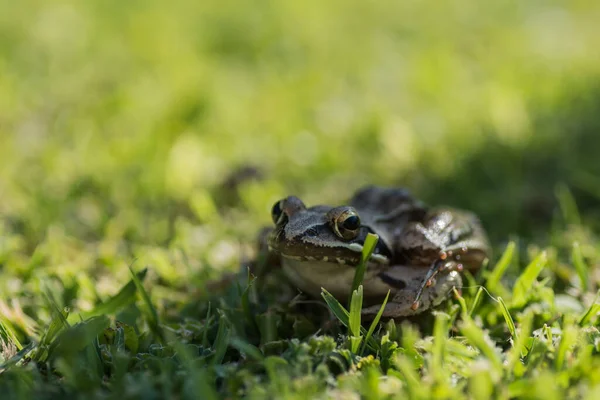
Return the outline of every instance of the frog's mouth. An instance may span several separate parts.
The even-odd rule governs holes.
[[[327,241],[320,241],[310,240],[310,237],[303,237],[298,240],[289,240],[285,236],[285,232],[281,230],[275,233],[269,240],[269,249],[281,255],[282,257],[298,261],[313,262],[326,262],[341,265],[356,266],[360,261],[364,246],[364,239],[370,231],[365,229],[365,232],[360,235],[354,241],[344,242],[338,240],[329,245]],[[380,239],[368,261],[382,265],[386,265],[390,264],[392,257],[392,253],[388,246]]]

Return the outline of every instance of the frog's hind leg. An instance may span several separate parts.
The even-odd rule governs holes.
[[[420,288],[423,280],[424,268],[421,266],[393,266],[379,275],[383,283],[385,283],[392,292],[383,312],[383,318],[407,317],[416,315],[428,310],[438,305],[448,298],[448,294],[455,288],[462,288],[462,280],[460,274],[456,271],[452,271],[440,274],[436,277],[435,285],[424,287],[420,294],[420,299],[417,303],[417,307],[413,307],[416,297],[416,295]],[[376,304],[363,308],[362,313],[366,320],[372,320],[380,310],[381,304]]]
[[[452,271],[462,272],[464,268],[462,264],[457,262],[453,260],[449,260],[445,257],[441,257],[433,263],[427,272],[425,276],[421,285],[418,290],[411,308],[415,310],[419,307],[419,303],[422,296],[424,289],[431,287],[435,283],[434,279],[440,272],[444,273],[448,273]]]

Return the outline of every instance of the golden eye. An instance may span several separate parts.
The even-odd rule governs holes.
[[[335,233],[340,237],[346,240],[350,240],[356,238],[359,233],[361,225],[360,219],[357,212],[351,208],[346,208],[332,218],[332,226]]]

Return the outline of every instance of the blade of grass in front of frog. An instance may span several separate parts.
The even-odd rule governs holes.
[[[327,304],[329,308],[340,322],[347,327],[349,326],[349,313],[333,295],[324,288],[321,289],[321,294],[323,298]]]
[[[361,319],[361,315],[363,298],[363,286],[359,285],[358,289],[353,291],[350,305],[349,318],[349,328],[352,335],[357,337],[360,336]]]
[[[362,252],[360,261],[356,268],[351,290],[348,300],[348,306],[350,306],[352,298],[352,295],[357,288],[363,283],[364,275],[366,270],[367,262],[373,253],[379,239],[379,235],[368,233],[365,239]]]
[[[387,303],[389,298],[390,293],[389,289],[384,300],[379,310],[371,324],[367,333],[365,336],[365,340],[364,342],[361,350],[361,354],[365,354],[364,353],[366,349],[366,344],[371,340],[373,332],[377,326],[378,325]]]
[[[582,291],[587,291],[589,284],[589,277],[587,272],[588,270],[582,255],[581,248],[578,242],[574,242],[572,248],[571,259],[574,266],[580,279]]]
[[[130,264],[129,268],[132,278],[137,290],[141,296],[145,306],[146,316],[147,321],[152,332],[157,337],[161,344],[165,344],[166,340],[164,332],[160,326],[159,322],[158,313],[153,305],[147,292],[143,286],[137,275],[133,270],[132,266]]]
[[[334,296],[325,289],[321,287],[321,294],[323,298],[327,304],[329,308],[336,317],[344,326],[349,327],[349,323],[350,315],[349,313]],[[377,350],[377,345],[376,341],[372,337],[368,341],[369,346],[374,349]],[[364,327],[360,326],[361,334],[365,335],[367,331]]]
[[[349,324],[351,347],[351,351],[356,354],[359,348],[362,339],[361,332],[361,316],[363,297],[363,286],[360,284],[357,290],[353,291],[350,305],[349,318]]]

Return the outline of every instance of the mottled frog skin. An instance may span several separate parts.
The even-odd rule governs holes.
[[[449,208],[430,208],[412,196],[406,189],[369,186],[356,192],[347,205],[337,206],[319,205],[308,207],[297,197],[289,196],[275,203],[272,209],[273,229],[263,234],[270,262],[279,263],[290,282],[304,292],[318,298],[322,287],[344,302],[350,294],[356,266],[359,262],[367,233],[375,233],[380,237],[373,254],[369,259],[363,282],[365,302],[364,317],[371,317],[375,315],[387,293],[392,293],[384,311],[384,317],[400,317],[418,314],[439,304],[450,296],[453,287],[462,288],[461,272],[465,269],[476,272],[489,254],[488,240],[479,220],[473,213]]]

